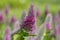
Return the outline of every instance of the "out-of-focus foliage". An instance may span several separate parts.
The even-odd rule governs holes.
[[[19,0],[0,0],[0,8],[6,7],[4,6],[7,4],[8,4],[12,7],[10,8],[14,8],[19,7],[24,8],[29,4],[29,0],[21,0],[23,1]]]

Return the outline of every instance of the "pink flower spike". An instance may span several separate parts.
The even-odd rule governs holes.
[[[60,40],[60,18],[58,13],[56,13],[54,17],[55,28],[56,34],[56,40]]]
[[[3,23],[4,21],[4,16],[1,12],[0,14],[0,23]]]
[[[49,12],[49,15],[48,13],[45,21],[45,25],[46,29],[51,30],[52,22],[52,16]]]
[[[58,24],[60,16],[59,18],[59,16],[58,12],[56,12],[53,19],[56,24]]]
[[[30,6],[28,15],[35,16],[35,12],[34,9],[35,11],[34,7],[35,8],[33,4],[30,5]]]
[[[37,10],[36,15],[38,18],[40,15],[40,10]]]
[[[47,14],[47,16],[45,22],[46,23],[52,23],[52,14],[51,13]]]
[[[9,5],[6,5],[5,12],[6,15],[8,15],[9,11]]]
[[[11,18],[11,22],[13,25],[16,21],[16,18],[17,17],[13,16]]]
[[[3,40],[11,40],[11,31],[9,26],[7,26],[5,31]]]
[[[45,7],[45,15],[47,15],[49,13],[48,6],[47,4]]]
[[[20,30],[20,25],[19,21],[16,21],[13,26],[13,29],[12,34],[13,34],[19,30]]]
[[[34,6],[32,5],[31,4],[28,15],[26,17],[21,26],[23,26],[21,27],[27,31],[31,31],[36,27],[34,26],[36,21],[36,16],[34,12]]]

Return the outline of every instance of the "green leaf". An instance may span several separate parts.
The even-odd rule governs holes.
[[[47,31],[45,37],[44,35],[44,40],[50,40],[53,39],[49,36],[50,32],[51,31]]]
[[[24,37],[22,36],[18,36],[16,40],[24,40]]]

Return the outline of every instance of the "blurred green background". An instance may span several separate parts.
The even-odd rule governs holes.
[[[5,8],[6,5],[9,4],[10,6],[9,16],[11,16],[13,13],[17,18],[20,19],[21,15],[23,11],[23,10],[26,10],[27,12],[29,11],[27,11],[31,3],[33,3],[37,8],[40,8],[41,11],[41,13],[44,13],[45,7],[46,4],[48,4],[49,7],[49,10],[51,13],[54,13],[57,10],[60,11],[60,0],[0,0],[0,10],[2,10],[3,8]],[[38,20],[38,25],[40,25],[40,23],[39,22],[40,20]],[[0,35],[0,37],[2,36]],[[1,34],[1,33],[0,33]],[[0,40],[1,40],[1,39]]]
[[[60,0],[0,0],[0,9],[3,9],[7,3],[8,4],[10,5],[10,13],[9,11],[10,15],[9,13],[10,16],[13,12],[19,19],[20,15],[18,15],[22,13],[22,10],[27,10],[30,4],[31,3],[35,4],[38,8],[39,7],[42,12],[44,11],[46,3],[47,4],[49,5],[49,11],[51,12],[55,12],[53,11],[59,10],[60,12]]]

